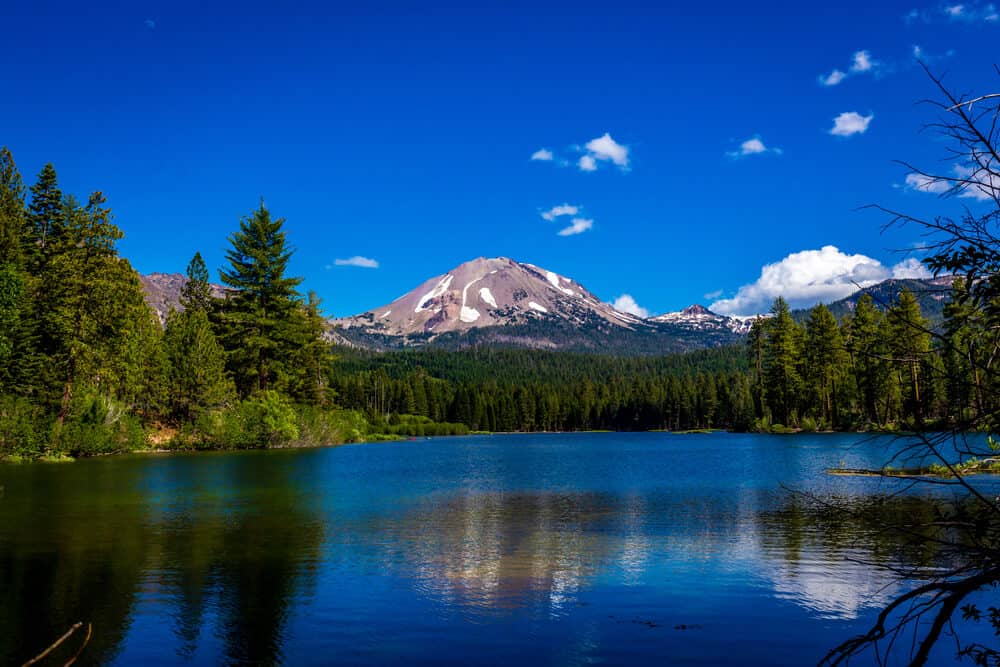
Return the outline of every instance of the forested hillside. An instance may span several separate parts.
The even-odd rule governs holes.
[[[979,310],[967,306],[965,281],[956,279],[946,300],[941,291],[931,295],[944,321],[933,333],[914,294],[902,284],[883,311],[867,293],[835,313],[821,305],[796,318],[782,299],[776,301],[769,318],[757,318],[744,342],[695,352],[643,356],[511,349],[489,338],[464,340],[462,350],[372,352],[332,347],[318,297],[298,292],[302,278],[286,275],[291,254],[283,226],[261,202],[230,236],[227,263],[218,274],[225,290],[214,289],[200,253],[191,259],[180,297],[181,308],[161,320],[144,300],[139,277],[116,247],[123,236],[102,193],[96,191],[83,203],[60,190],[54,166],[46,165],[30,188],[25,186],[8,150],[0,150],[0,455],[7,458],[99,454],[149,447],[253,447],[336,442],[380,435],[426,435],[489,431],[613,429],[626,430],[716,428],[771,430],[934,428],[960,422],[973,406],[981,412],[998,392],[989,391],[990,378],[971,372],[983,341]]]
[[[301,279],[285,275],[290,255],[281,219],[273,219],[263,202],[231,233],[228,265],[219,275],[229,291],[224,299],[212,295],[207,268],[198,253],[192,258],[181,299],[185,310],[169,314],[164,327],[144,299],[138,275],[118,252],[117,243],[123,236],[102,193],[94,191],[84,204],[60,190],[55,168],[47,163],[31,187],[26,188],[8,149],[0,149],[0,455],[9,458],[93,454],[125,451],[155,444],[179,446],[260,446],[361,437],[363,418],[332,411],[327,348],[318,299],[297,293]]]

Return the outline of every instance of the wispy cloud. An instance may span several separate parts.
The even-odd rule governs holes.
[[[362,256],[352,256],[354,257],[339,259],[335,259],[334,266],[345,267],[356,267],[361,268],[376,269],[380,266],[378,261],[374,259]],[[332,268],[329,264],[326,268]]]
[[[855,52],[852,56],[851,62],[846,71],[837,68],[833,69],[830,73],[821,75],[817,78],[821,86],[830,87],[838,85],[851,76],[855,76],[863,74],[875,74],[879,71],[884,69],[884,66],[879,62],[873,59],[870,51],[866,50],[860,50]]]
[[[978,177],[972,168],[961,165],[954,165],[952,169],[951,180],[937,178],[917,173],[908,174],[905,179],[905,187],[915,191],[943,195],[954,192],[954,196],[962,198],[971,198],[981,201],[992,200],[1000,195],[1000,179],[994,177],[990,174],[984,173]],[[956,184],[961,187],[955,189]]]
[[[769,153],[780,155],[783,153],[782,149],[770,147],[766,146],[760,137],[753,137],[746,140],[741,143],[739,149],[725,153],[731,158],[737,159],[754,155],[759,155]]]
[[[853,57],[853,61],[850,70],[853,73],[862,73],[871,71],[876,64],[872,61],[870,52],[866,50],[856,51]]]
[[[620,312],[630,314],[643,319],[648,318],[650,314],[649,310],[640,306],[630,294],[623,294],[615,299],[612,305],[614,309]]]
[[[912,9],[903,16],[904,23],[911,24],[919,22],[928,24],[940,21],[955,23],[977,24],[981,25],[1000,24],[1000,13],[995,2],[964,2],[960,3],[948,3],[928,8]]]
[[[568,147],[565,153],[561,155],[547,148],[538,149],[531,156],[531,161],[553,162],[562,168],[574,163],[580,171],[589,172],[597,171],[602,163],[610,163],[625,171],[630,170],[630,150],[628,146],[618,143],[608,132],[587,142],[583,145],[575,144]]]
[[[864,117],[855,111],[842,113],[835,117],[833,127],[829,130],[829,134],[836,136],[847,137],[865,133],[874,117],[874,113]]]
[[[570,225],[558,232],[558,236],[569,236],[581,234],[589,230],[593,227],[594,222],[592,219],[578,218],[573,218]]]
[[[821,85],[829,87],[837,85],[847,78],[847,74],[839,69],[833,69],[829,74],[820,76],[819,79]]]
[[[710,310],[727,315],[751,315],[766,312],[776,297],[783,296],[793,308],[806,308],[821,302],[828,303],[848,296],[861,288],[867,287],[889,278],[922,278],[931,275],[916,259],[911,258],[904,260],[890,268],[875,259],[862,254],[846,254],[831,244],[816,250],[805,250],[789,254],[779,261],[762,267],[759,278],[753,283],[742,286],[734,297],[711,303]]]
[[[570,215],[576,215],[580,212],[580,207],[566,203],[554,206],[550,209],[541,213],[541,217],[546,220],[553,221],[558,217]]]
[[[584,155],[579,158],[578,166],[581,171],[592,172],[597,170],[597,164],[595,158],[590,155]]]
[[[147,18],[143,22],[146,28],[150,29],[151,30],[155,30],[156,26],[156,24],[155,20]]]

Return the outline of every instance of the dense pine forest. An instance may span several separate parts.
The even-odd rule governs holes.
[[[867,295],[861,297],[854,312],[838,322],[828,308],[818,304],[803,318],[795,318],[783,299],[776,300],[770,316],[756,320],[746,344],[662,357],[608,357],[597,355],[483,348],[462,352],[339,353],[331,381],[341,405],[364,411],[377,422],[393,425],[405,414],[464,424],[474,430],[501,431],[562,430],[679,430],[717,428],[779,432],[787,430],[881,430],[938,428],[960,422],[970,403],[988,395],[968,370],[972,330],[955,304],[947,305],[948,329],[945,336],[931,332],[914,295],[904,289],[893,303],[882,309]],[[956,280],[955,290],[962,290],[965,282]]]
[[[85,203],[60,190],[55,167],[48,163],[27,188],[7,148],[0,153],[0,454],[7,459],[88,455],[149,448],[258,447],[337,442],[384,436],[458,434],[471,431],[727,429],[768,431],[803,430],[929,429],[961,423],[966,413],[991,409],[989,379],[973,371],[993,333],[980,325],[980,311],[965,304],[966,281],[957,278],[941,332],[931,331],[913,294],[904,291],[890,304],[876,304],[867,296],[839,320],[822,304],[799,318],[778,298],[770,315],[757,320],[745,344],[682,354],[631,358],[484,347],[463,351],[411,351],[377,354],[329,346],[319,298],[297,291],[303,279],[286,275],[291,252],[282,223],[261,202],[230,235],[226,266],[218,273],[227,293],[221,299],[212,296],[209,271],[199,253],[190,260],[179,312],[172,312],[163,326],[145,302],[138,275],[116,249],[122,234],[102,193],[92,193]]]

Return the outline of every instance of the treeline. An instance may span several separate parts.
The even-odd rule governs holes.
[[[373,421],[389,423],[404,414],[463,424],[473,430],[497,431],[576,430],[683,430],[707,428],[777,432],[796,429],[810,430],[930,429],[958,424],[977,406],[982,406],[998,394],[973,370],[991,332],[977,325],[976,310],[962,305],[963,280],[956,280],[953,294],[946,304],[944,334],[932,334],[913,294],[904,289],[893,302],[880,309],[867,294],[860,299],[852,313],[838,321],[825,305],[817,305],[798,323],[782,298],[775,302],[770,317],[756,319],[745,344],[659,357],[620,357],[558,352],[477,348],[461,352],[419,351],[373,354],[340,350],[331,382],[341,405],[366,412]]]
[[[228,265],[220,274],[229,291],[223,300],[211,297],[208,271],[199,253],[191,261],[182,298],[183,311],[171,313],[164,329],[144,300],[138,275],[116,249],[122,235],[101,192],[94,192],[84,204],[60,190],[54,166],[46,164],[32,187],[26,188],[8,149],[0,149],[0,457],[95,454],[144,447],[149,431],[168,434],[173,445],[241,447],[275,445],[303,439],[325,442],[338,437],[359,438],[366,425],[361,417],[333,411],[329,375],[330,350],[324,339],[324,323],[315,294],[304,298],[296,290],[302,279],[285,275],[291,254],[280,219],[273,219],[262,202],[229,237]]]
[[[365,411],[374,420],[393,421],[396,415],[416,415],[438,421],[461,423],[473,430],[496,431],[621,430],[685,429],[711,427],[750,428],[755,420],[746,351],[741,347],[729,347],[658,357],[617,357],[578,353],[481,348],[457,352],[429,351],[370,354],[341,350],[332,379],[340,403],[346,407]]]
[[[784,299],[776,299],[770,317],[756,320],[747,340],[757,428],[761,430],[801,427],[808,429],[851,429],[888,428],[927,429],[953,421],[961,407],[954,380],[947,381],[948,338],[940,337],[934,346],[932,333],[913,293],[905,289],[881,311],[867,293],[859,299],[853,312],[839,322],[824,304],[812,308],[802,325],[794,320]]]

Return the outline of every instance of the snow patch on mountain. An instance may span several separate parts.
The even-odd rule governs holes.
[[[719,330],[725,329],[738,334],[742,334],[748,332],[755,317],[740,318],[722,315],[709,310],[702,305],[693,305],[680,311],[667,313],[650,319],[649,321],[659,323],[681,326],[688,329],[699,331]]]
[[[569,296],[576,296],[574,291],[561,286],[561,280],[566,280],[554,272],[548,271],[545,274],[547,279],[552,286],[558,290]]]
[[[528,305],[532,309],[544,313],[550,312],[543,306],[531,300]]]
[[[448,274],[438,282],[434,289],[424,295],[417,304],[414,312],[419,313],[430,309],[426,307],[427,303],[443,295],[449,288],[453,280],[454,276]]]
[[[482,300],[494,308],[498,308],[497,302],[491,291],[489,287],[485,287],[480,289],[479,293]],[[492,271],[490,275],[496,274],[496,271]]]

